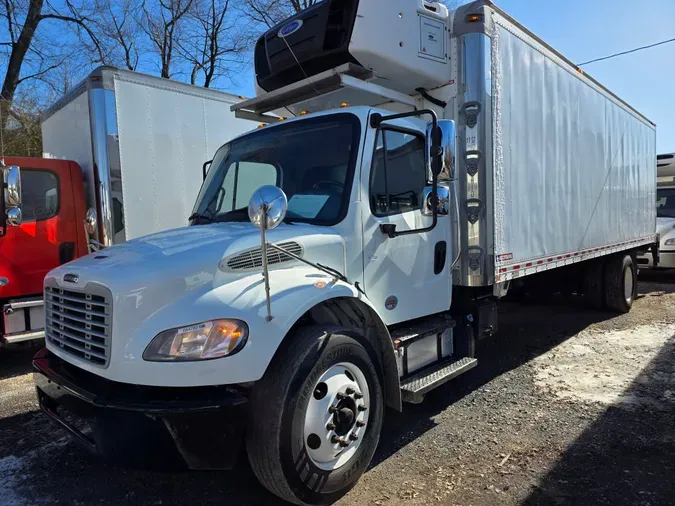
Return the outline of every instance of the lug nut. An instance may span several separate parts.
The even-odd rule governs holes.
[[[358,400],[363,398],[363,395],[360,393],[355,393],[354,396],[355,399]]]
[[[336,427],[337,426],[333,423],[328,423],[326,427],[327,430],[331,431],[335,429]]]
[[[346,440],[345,439],[341,439],[340,441],[340,445],[341,447],[345,447],[349,446],[350,443]]]
[[[338,410],[335,406],[331,405],[328,409],[329,413],[333,414],[337,412]]]
[[[356,422],[356,426],[359,427],[363,427],[365,426],[365,422],[364,422],[360,420]]]
[[[367,410],[367,407],[362,405],[359,405],[358,407],[358,411],[363,412]]]
[[[340,400],[344,398],[345,396],[345,394],[341,392],[339,392],[336,394],[336,398]]]
[[[346,390],[346,394],[349,395],[350,395],[354,394],[355,390],[353,388],[349,387]]]
[[[354,441],[358,440],[358,436],[356,434],[352,433],[349,436],[350,440]]]
[[[332,444],[336,444],[341,443],[341,439],[337,436],[332,436],[331,438],[331,442]]]

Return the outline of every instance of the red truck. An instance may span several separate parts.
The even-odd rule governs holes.
[[[55,267],[87,253],[87,237],[83,223],[86,214],[82,171],[78,164],[72,161],[36,158],[5,157],[5,165],[21,167],[21,215],[20,225],[7,227],[5,236],[0,241],[0,303],[3,310],[2,331],[0,335],[0,347],[44,337],[44,313],[42,301],[43,280],[47,272]]]

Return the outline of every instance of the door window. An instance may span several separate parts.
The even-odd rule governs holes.
[[[422,208],[423,190],[426,185],[425,142],[423,137],[407,132],[385,129],[379,131],[371,169],[370,190],[370,203],[372,212],[377,216],[385,216]]]
[[[59,189],[58,178],[53,172],[38,170],[26,169],[21,171],[22,189],[22,203],[21,208],[24,222],[45,220],[53,217],[57,215],[59,210]]]

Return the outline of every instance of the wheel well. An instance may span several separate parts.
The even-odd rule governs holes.
[[[355,330],[365,338],[375,353],[384,381],[383,387],[386,405],[401,412],[402,406],[398,369],[392,341],[387,328],[372,308],[356,298],[344,297],[339,297],[322,302],[311,308],[300,317],[287,334],[291,334],[299,327],[309,325],[337,325],[344,328]],[[289,343],[284,342],[280,348],[284,345]]]

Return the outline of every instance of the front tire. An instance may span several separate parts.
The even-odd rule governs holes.
[[[262,484],[273,493],[287,501],[298,504],[331,504],[348,492],[356,483],[371,461],[378,443],[383,420],[384,404],[381,373],[376,366],[363,339],[347,329],[310,326],[301,328],[289,336],[262,379],[255,384],[251,397],[251,423],[247,435],[247,451],[252,469]]]

